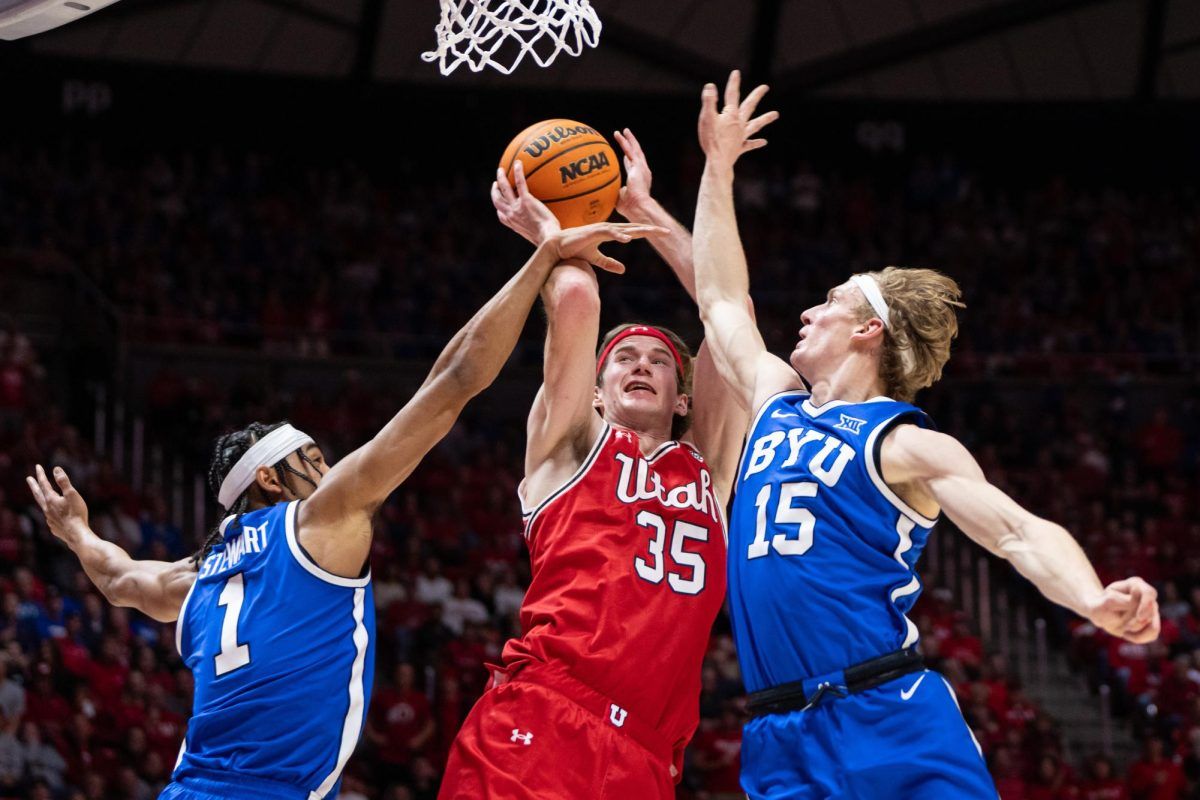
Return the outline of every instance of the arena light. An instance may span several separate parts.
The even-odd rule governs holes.
[[[114,3],[119,0],[0,0],[0,40],[14,40],[37,34],[77,20]]]

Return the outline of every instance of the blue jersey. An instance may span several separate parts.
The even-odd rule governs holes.
[[[815,408],[806,391],[777,394],[762,406],[751,428],[739,471],[729,527],[728,581],[733,628],[746,688],[752,692],[833,672],[918,642],[917,628],[906,616],[922,589],[914,567],[935,521],[915,512],[886,485],[880,475],[878,452],[884,433],[900,422],[932,427],[925,414],[912,405],[883,398],[852,404],[836,400]]]
[[[313,800],[336,797],[341,773],[359,738],[373,682],[375,623],[370,574],[356,580],[337,576],[318,567],[300,545],[296,533],[297,501],[253,511],[223,522],[224,540],[202,561],[197,580],[184,602],[177,625],[177,647],[195,679],[194,707],[173,779],[186,786],[189,778],[199,781],[225,780],[242,787],[254,787],[257,796]]]

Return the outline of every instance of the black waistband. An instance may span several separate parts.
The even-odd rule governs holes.
[[[842,696],[867,690],[925,668],[923,657],[914,647],[893,652],[851,666],[841,671],[845,681],[838,683],[827,681],[821,682],[811,696],[805,694],[804,685],[807,681],[791,682],[749,694],[746,710],[753,716],[786,712],[806,708],[819,702],[826,693]]]

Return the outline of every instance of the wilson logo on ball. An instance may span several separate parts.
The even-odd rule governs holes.
[[[532,157],[537,158],[554,144],[575,136],[584,134],[599,135],[594,129],[586,126],[578,126],[576,127],[557,127],[527,144],[524,148],[525,152]]]
[[[610,163],[606,154],[602,152],[571,163],[565,166],[560,167],[561,182],[564,184],[587,175],[593,171],[608,167]]]

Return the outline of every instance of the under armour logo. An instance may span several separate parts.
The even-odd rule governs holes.
[[[624,725],[627,715],[627,710],[620,707],[615,704],[611,704],[610,720],[614,726],[621,727]]]
[[[859,434],[862,426],[865,424],[865,420],[848,416],[844,414],[839,414],[840,420],[833,428],[845,430],[855,434]]]
[[[519,729],[513,729],[510,741],[514,743],[520,741],[526,746],[530,746],[532,742],[533,736],[532,732],[521,733]]]

